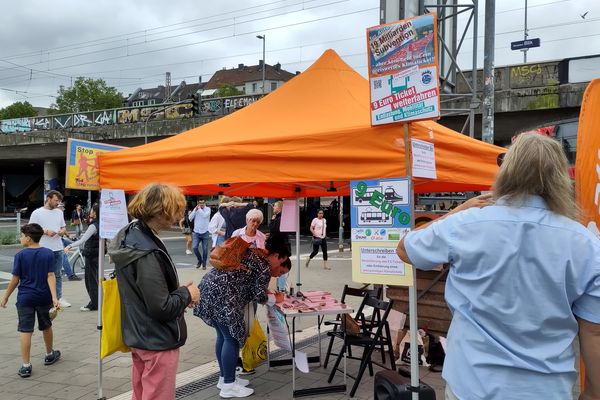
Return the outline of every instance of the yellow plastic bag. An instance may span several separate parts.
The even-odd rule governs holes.
[[[242,363],[245,370],[250,370],[254,369],[267,358],[267,346],[266,337],[260,325],[259,321],[255,319],[251,326],[250,331],[242,350]]]
[[[100,358],[102,359],[118,351],[123,352],[128,352],[131,350],[123,343],[121,327],[121,303],[116,278],[102,281],[103,292],[102,315],[101,347]]]

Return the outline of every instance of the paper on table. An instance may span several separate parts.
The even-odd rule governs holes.
[[[296,350],[295,351],[295,364],[298,370],[304,373],[308,373],[309,372],[309,368],[307,354],[303,352]]]

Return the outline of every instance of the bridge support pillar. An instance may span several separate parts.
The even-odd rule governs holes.
[[[44,163],[44,202],[46,197],[46,193],[51,190],[58,188],[58,170],[55,162],[51,160],[45,160]]]

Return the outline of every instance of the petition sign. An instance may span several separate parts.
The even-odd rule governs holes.
[[[369,61],[369,72],[371,103],[371,125],[378,125],[397,122],[439,118],[440,108],[437,57],[437,35],[436,14],[429,14],[367,29],[367,34]]]

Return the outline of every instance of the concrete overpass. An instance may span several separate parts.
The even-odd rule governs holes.
[[[578,118],[583,94],[590,80],[600,76],[600,55],[545,62],[513,65],[495,68],[495,109],[494,142],[501,145],[508,143],[514,134],[541,126],[559,124],[564,121]],[[472,80],[472,71],[467,71],[462,75],[458,75],[456,85],[456,93],[462,93],[468,96],[446,106],[446,111],[451,112],[453,108],[460,109],[468,109],[471,105],[469,82]],[[461,131],[465,121],[464,115],[455,115],[442,118],[440,122],[453,129]],[[477,131],[475,137],[481,138],[481,111],[479,107],[476,122]],[[477,70],[477,88],[483,88],[483,70]],[[481,100],[481,91],[477,95]]]

